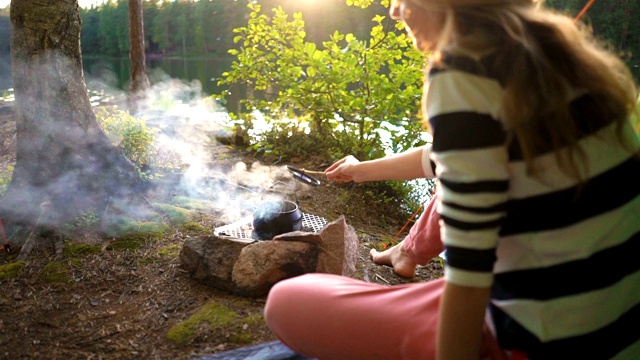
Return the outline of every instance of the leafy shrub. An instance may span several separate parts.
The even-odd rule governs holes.
[[[142,177],[147,177],[151,175],[148,171],[156,157],[157,151],[154,145],[155,135],[159,130],[147,127],[145,121],[137,118],[124,111],[117,109],[117,107],[109,108],[103,108],[96,109],[97,120],[113,144],[122,149],[124,155],[136,165]]]
[[[343,34],[337,31],[319,47],[314,43],[305,41],[304,21],[300,13],[295,13],[291,20],[281,7],[274,8],[272,18],[262,13],[259,5],[249,4],[251,11],[247,26],[233,30],[238,34],[234,40],[241,48],[228,51],[236,58],[229,71],[223,73],[218,85],[244,85],[249,89],[247,97],[241,101],[242,108],[238,114],[230,114],[240,132],[250,135],[251,149],[277,155],[284,159],[311,153],[318,153],[336,158],[352,154],[364,160],[384,156],[386,150],[398,152],[423,143],[419,108],[423,77],[424,57],[413,46],[410,39],[401,29],[401,25],[383,16],[375,16],[369,40],[361,40],[350,34]],[[391,133],[384,128],[388,124],[405,129],[401,134]],[[348,1],[349,5],[367,6],[373,1]],[[213,96],[224,103],[228,94],[224,92]],[[266,130],[257,130],[255,125],[261,121],[267,124]]]

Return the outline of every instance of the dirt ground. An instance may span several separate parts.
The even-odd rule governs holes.
[[[18,275],[4,280],[0,271],[0,359],[192,359],[237,348],[275,340],[261,318],[265,298],[243,298],[205,286],[191,279],[180,263],[179,254],[182,243],[187,237],[211,234],[221,219],[202,211],[197,221],[202,226],[189,230],[174,228],[160,239],[146,241],[143,246],[133,249],[109,246],[111,239],[71,238],[72,242],[103,243],[99,252],[66,254],[62,262],[55,262],[52,249],[48,246],[40,246],[33,251]],[[356,228],[360,241],[359,259],[356,277],[366,281],[389,285],[428,280],[442,275],[441,263],[435,259],[429,264],[418,268],[416,279],[404,279],[394,274],[391,268],[372,264],[368,254],[370,249],[403,237],[406,230],[397,237],[407,218],[393,219],[375,212],[375,208],[361,200],[357,189],[323,182],[317,187],[306,186],[297,196],[301,208],[331,221],[344,214],[348,224]],[[0,115],[0,173],[15,161],[15,126],[10,115]],[[240,161],[251,162],[258,161],[249,154],[243,154],[223,145],[211,146],[214,161],[231,164]],[[13,249],[11,253],[0,253],[0,266],[13,263],[20,249]],[[330,162],[317,160],[293,165],[309,169],[322,169]],[[59,278],[50,275],[61,273],[66,276]],[[52,272],[52,264],[59,266]]]

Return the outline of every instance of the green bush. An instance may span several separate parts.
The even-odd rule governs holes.
[[[117,109],[117,107],[109,108],[103,107],[96,109],[97,120],[113,144],[122,149],[124,155],[136,165],[142,177],[146,177],[151,175],[148,171],[156,157],[157,151],[154,145],[155,135],[158,131],[158,129],[147,127],[145,121],[137,118],[124,111]]]
[[[319,47],[315,43],[305,41],[305,23],[300,13],[294,13],[291,20],[281,7],[274,8],[271,18],[262,13],[260,5],[249,4],[251,11],[247,26],[233,30],[238,34],[233,40],[241,46],[228,52],[236,58],[229,71],[223,73],[219,85],[246,86],[249,90],[241,105],[240,112],[230,114],[238,131],[249,136],[251,150],[277,156],[284,159],[315,153],[338,158],[350,153],[364,160],[384,156],[386,151],[399,152],[423,143],[423,131],[419,112],[423,78],[424,56],[415,49],[399,23],[382,16],[375,16],[369,39],[364,40],[336,31]],[[347,1],[351,5],[366,7],[373,2],[369,1]],[[225,104],[228,93],[224,92],[213,96]]]
[[[230,113],[232,128],[248,142],[251,151],[282,161],[318,156],[334,160],[350,154],[362,160],[378,158],[423,144],[425,140],[420,108],[425,62],[424,54],[414,48],[401,23],[380,15],[373,17],[369,39],[358,39],[354,34],[344,34],[336,31],[320,45],[306,41],[305,23],[300,13],[294,13],[291,17],[280,7],[274,8],[271,16],[263,14],[259,5],[249,4],[250,14],[247,25],[233,30],[237,35],[234,40],[240,47],[228,51],[235,58],[229,71],[223,73],[219,86],[246,87],[248,91],[236,113]],[[412,187],[401,183],[368,184],[367,188],[378,193],[374,197],[380,205],[398,208],[416,208],[422,201]],[[376,2],[388,8],[389,0],[347,0],[348,5],[365,8]],[[224,105],[230,92],[212,95]]]

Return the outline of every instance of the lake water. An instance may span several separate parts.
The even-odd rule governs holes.
[[[180,79],[189,83],[196,81],[201,84],[203,92],[209,95],[223,90],[217,86],[217,80],[223,72],[229,70],[233,60],[232,58],[199,58],[195,59],[183,58],[163,58],[161,59],[147,59],[147,68],[151,82],[162,81],[168,77],[174,79]],[[83,58],[85,74],[87,78],[99,78],[109,86],[118,89],[127,90],[130,76],[130,59]]]
[[[179,81],[204,96],[220,92],[225,89],[217,86],[217,80],[224,72],[229,70],[233,60],[232,58],[198,58],[194,59],[184,58],[164,58],[160,59],[147,59],[147,68],[150,80],[154,85],[168,80]],[[128,58],[89,58],[83,58],[83,64],[87,85],[90,90],[100,90],[107,89],[119,91],[126,91],[129,85],[130,73],[130,62]],[[0,98],[7,89],[13,88],[10,59],[6,57],[0,57]],[[238,91],[229,98],[229,104],[237,104],[241,95]]]

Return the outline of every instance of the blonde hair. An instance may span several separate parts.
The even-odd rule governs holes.
[[[474,34],[479,31],[492,35],[488,41],[492,49],[499,48],[500,54],[491,66],[501,73],[507,72],[504,85],[503,114],[507,131],[519,141],[530,175],[535,173],[534,156],[549,147],[549,141],[553,151],[567,145],[571,151],[564,152],[555,151],[556,159],[572,178],[582,179],[578,159],[586,167],[584,153],[577,144],[581,134],[576,122],[572,118],[568,105],[572,97],[572,89],[586,90],[595,101],[597,109],[602,112],[603,123],[617,122],[620,141],[624,143],[622,136],[622,127],[636,109],[637,91],[630,71],[623,61],[600,45],[587,30],[566,16],[536,6],[532,0],[409,0],[428,11],[440,11],[445,18],[438,42],[433,50],[435,54],[440,54],[453,44],[476,51],[487,45],[462,40],[466,34]],[[436,55],[434,62],[438,63],[442,59]]]

